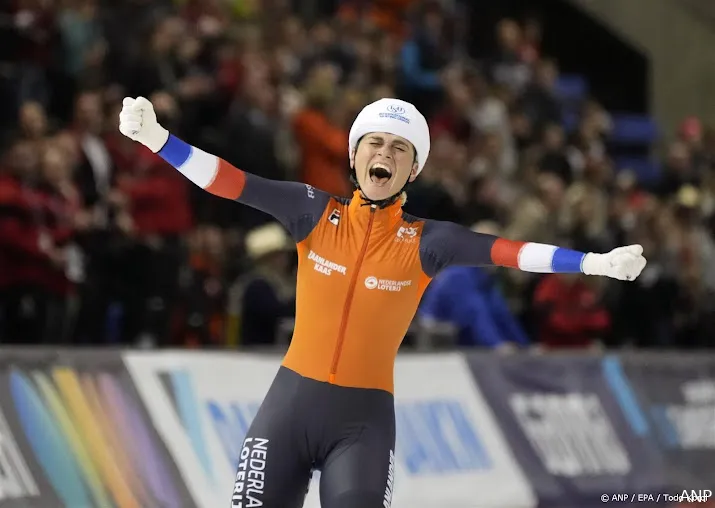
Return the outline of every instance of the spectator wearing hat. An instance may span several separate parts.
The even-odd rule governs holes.
[[[238,316],[239,344],[246,345],[270,345],[275,342],[281,322],[285,319],[293,318],[295,314],[295,275],[293,271],[295,245],[282,226],[273,222],[254,229],[247,234],[245,241],[246,254],[253,264],[253,268],[240,278],[230,290],[229,303],[229,315]]]

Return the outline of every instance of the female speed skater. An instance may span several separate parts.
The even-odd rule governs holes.
[[[322,508],[390,508],[394,474],[395,426],[393,372],[396,355],[427,285],[440,270],[453,265],[497,265],[538,273],[579,273],[633,281],[647,264],[640,245],[623,246],[606,253],[585,253],[550,245],[509,240],[475,232],[457,224],[415,217],[402,212],[406,186],[420,175],[430,151],[430,133],[425,118],[412,104],[388,97],[367,105],[354,120],[348,139],[351,176],[356,188],[351,199],[338,198],[303,183],[268,180],[235,168],[230,163],[178,139],[158,124],[152,103],[141,97],[124,99],[119,128],[122,133],[158,154],[196,185],[217,196],[242,203],[274,216],[294,237],[299,255],[295,327],[292,341],[279,370],[245,438],[232,495],[232,507],[299,508],[303,503],[313,469],[321,470],[320,495]]]

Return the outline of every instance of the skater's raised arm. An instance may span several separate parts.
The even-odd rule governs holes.
[[[129,138],[141,143],[168,162],[193,183],[216,196],[237,201],[272,215],[288,229],[296,241],[300,241],[308,235],[322,215],[330,199],[329,194],[302,183],[271,180],[240,170],[228,162],[187,143],[171,134],[159,124],[151,102],[144,98],[125,98],[120,116],[120,131]]]
[[[452,265],[481,266],[491,265],[515,268],[522,271],[540,273],[583,273],[589,275],[605,276],[622,280],[634,280],[644,268],[646,261],[642,254],[643,250],[640,245],[633,245],[617,248],[605,254],[586,253],[547,244],[510,240],[487,234],[475,232],[463,226],[449,222],[426,220],[420,246],[423,270],[427,276],[432,277],[442,269]]]

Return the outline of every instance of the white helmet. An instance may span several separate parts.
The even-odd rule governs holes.
[[[349,135],[349,155],[353,153],[359,141],[363,136],[372,132],[384,132],[399,136],[409,141],[415,148],[418,166],[416,175],[421,172],[429,155],[430,147],[430,138],[428,125],[426,120],[416,107],[410,103],[395,98],[383,98],[365,106],[358,115],[353,123]]]

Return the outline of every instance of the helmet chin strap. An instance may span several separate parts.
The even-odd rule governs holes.
[[[391,205],[397,201],[408,186],[410,182],[409,177],[401,189],[395,194],[387,198],[380,200],[373,200],[368,198],[360,186],[357,178],[355,169],[351,167],[350,174],[350,179],[356,189],[360,191],[363,202],[360,206],[369,206],[374,205],[378,208],[385,208]]]

